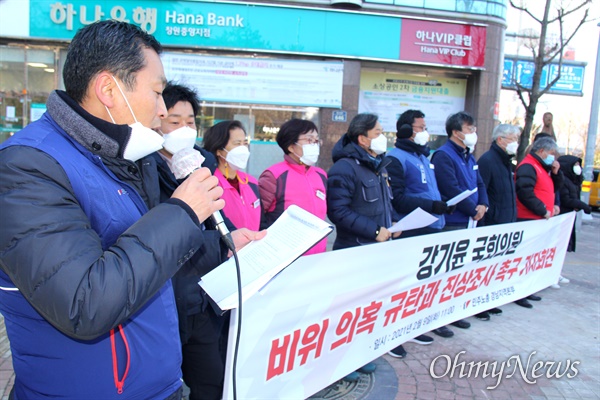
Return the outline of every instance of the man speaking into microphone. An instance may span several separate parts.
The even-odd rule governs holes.
[[[219,265],[227,259],[228,249],[222,239],[226,223],[232,231],[231,236],[236,247],[241,247],[250,241],[263,237],[264,233],[250,231],[246,229],[233,230],[234,226],[228,220],[224,221],[218,210],[208,220],[204,221],[204,241],[202,246],[189,261],[184,264],[172,279],[174,289],[179,320],[179,330],[182,347],[182,370],[184,382],[190,389],[189,400],[204,399],[220,399],[222,395],[224,376],[224,359],[225,349],[220,347],[222,337],[226,338],[228,315],[217,315],[209,303],[207,296],[197,283],[201,277]],[[196,118],[199,108],[198,96],[191,88],[169,81],[163,91],[163,96],[167,110],[166,117],[161,120],[160,132],[165,140],[162,149],[152,155],[157,163],[161,195],[161,201],[167,201],[179,185],[186,182],[191,173],[201,167],[208,167],[213,173],[217,164],[213,155],[196,145]]]
[[[206,253],[220,239],[210,237],[200,224],[223,207],[222,190],[206,168],[198,169],[176,188],[168,200],[160,204],[156,162],[148,156],[162,147],[164,139],[151,128],[158,128],[167,111],[162,96],[166,80],[159,54],[163,49],[155,38],[133,25],[108,19],[90,24],[79,30],[69,45],[63,71],[65,90],[52,91],[47,101],[47,113],[0,145],[0,311],[4,318],[11,349],[15,380],[10,399],[100,398],[105,399],[181,399],[181,352],[171,278],[193,255]],[[233,233],[239,244],[255,238]]]

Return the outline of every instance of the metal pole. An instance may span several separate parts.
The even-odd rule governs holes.
[[[583,176],[585,181],[593,181],[593,175],[595,146],[598,128],[598,115],[600,111],[600,35],[599,37],[596,61],[594,82],[589,123],[588,129],[585,155],[583,169]],[[581,193],[581,200],[588,204],[589,204],[590,193],[587,191]],[[600,23],[598,25],[600,28]]]

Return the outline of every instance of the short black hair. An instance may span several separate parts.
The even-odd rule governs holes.
[[[89,84],[96,75],[103,71],[107,71],[120,79],[129,90],[134,90],[136,82],[136,73],[145,67],[144,49],[153,49],[159,55],[162,51],[162,46],[153,36],[145,32],[137,26],[124,22],[113,20],[106,20],[93,23],[82,28],[77,32],[69,46],[63,70],[63,78],[67,94],[78,103],[82,102],[86,96]]]
[[[214,125],[205,132],[203,138],[203,148],[212,153],[216,156],[216,151],[225,148],[230,138],[230,131],[236,128],[239,128],[246,132],[241,122],[237,120],[225,120]]]
[[[413,125],[415,119],[421,118],[425,118],[425,114],[422,111],[409,109],[401,114],[396,124],[397,131],[398,133],[401,129],[402,125],[407,124],[412,126],[412,123]]]
[[[276,136],[276,141],[285,154],[290,154],[288,147],[297,142],[300,135],[307,133],[313,130],[318,133],[318,129],[313,121],[295,118],[284,123],[280,128]]]
[[[358,137],[362,135],[363,136],[367,136],[368,131],[374,128],[378,122],[379,118],[376,114],[366,113],[362,113],[356,115],[351,121],[348,128],[347,135],[348,139],[355,143],[358,143]]]
[[[190,103],[192,107],[194,116],[197,116],[199,111],[200,106],[199,103],[200,101],[196,91],[189,87],[169,81],[165,87],[162,94],[167,110],[171,109],[174,106],[181,101]]]
[[[475,121],[473,117],[467,112],[462,111],[457,113],[456,113],[449,116],[446,121],[445,127],[448,137],[451,137],[454,130],[461,131],[464,124],[469,125],[474,125]]]

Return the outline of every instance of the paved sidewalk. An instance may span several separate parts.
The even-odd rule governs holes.
[[[454,338],[444,339],[433,335],[435,342],[427,347],[411,343],[404,344],[408,354],[405,359],[396,359],[386,355],[376,360],[379,369],[371,376],[364,375],[357,384],[340,383],[321,392],[315,397],[347,400],[462,399],[600,399],[600,214],[594,212],[594,220],[584,222],[578,237],[576,253],[567,253],[562,275],[572,280],[557,290],[549,288],[538,293],[544,300],[533,303],[534,309],[525,309],[513,303],[502,306],[503,314],[484,322],[469,317],[471,329],[463,330],[453,327],[455,334]],[[502,363],[512,362],[505,369],[497,389],[485,389],[496,385],[498,377],[482,377],[483,367],[475,378],[476,366],[470,376],[459,377],[460,368],[455,369],[454,377],[450,377],[451,372],[435,380],[430,373],[431,362],[438,357],[434,373],[443,375],[447,366],[444,355],[465,362],[465,375],[469,370],[468,362],[497,362],[496,372]],[[9,348],[2,317],[0,317],[0,396],[5,400],[13,384],[14,378]],[[570,362],[569,373],[575,377],[548,378],[544,376],[529,384],[524,380],[513,356],[519,356],[530,381],[532,367],[537,361],[556,362],[550,371],[562,374]],[[544,367],[537,373],[545,373],[549,369]],[[526,362],[531,355],[529,369]]]

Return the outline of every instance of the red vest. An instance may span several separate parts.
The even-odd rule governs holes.
[[[545,204],[547,210],[552,211],[554,206],[555,198],[554,184],[548,171],[546,171],[539,161],[529,154],[528,154],[519,165],[517,168],[525,164],[531,165],[535,170],[537,178],[535,187],[534,188],[534,193],[537,198]],[[522,204],[517,197],[517,217],[525,219],[542,219],[545,217],[535,214]]]

